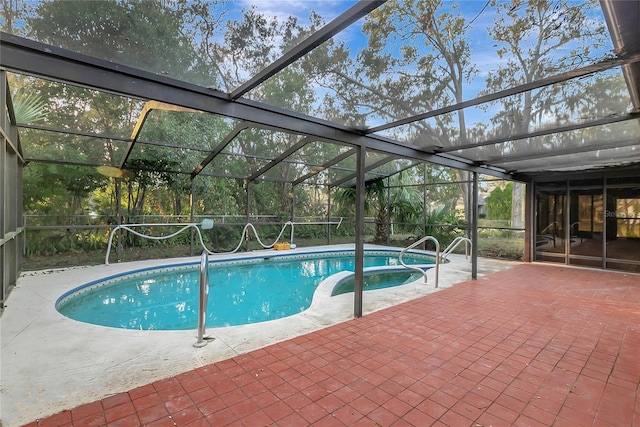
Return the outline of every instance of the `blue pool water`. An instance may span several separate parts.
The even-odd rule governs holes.
[[[342,252],[338,254],[325,253],[290,257],[277,256],[266,259],[240,260],[221,262],[211,262],[209,267],[210,287],[206,321],[207,327],[217,327],[255,323],[289,316],[303,311],[310,306],[314,292],[321,281],[338,272],[354,270],[354,254]],[[199,264],[184,264],[183,265],[137,272],[87,284],[75,289],[60,297],[56,305],[58,310],[64,315],[75,320],[105,326],[129,329],[154,330],[172,330],[195,329],[197,325],[199,286]],[[376,250],[375,254],[367,253],[364,259],[365,267],[399,265],[397,252]],[[433,264],[433,258],[418,254],[403,257],[406,264]],[[390,286],[399,285],[406,281],[406,276],[401,282],[384,284]]]
[[[423,277],[423,274],[412,270],[403,269],[402,271],[368,271],[364,273],[363,282],[363,291],[382,289],[409,283],[417,280]],[[332,296],[353,292],[356,280],[351,276],[338,282],[332,291]]]

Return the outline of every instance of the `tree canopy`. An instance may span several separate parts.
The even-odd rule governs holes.
[[[471,98],[528,83],[593,62],[604,56],[605,27],[592,18],[597,4],[596,0],[578,4],[561,0],[492,1],[474,15],[460,2],[391,0],[367,15],[358,28],[362,32],[358,43],[350,44],[338,37],[330,39],[243,95],[250,100],[363,128],[443,108]],[[290,15],[284,20],[249,6],[233,17],[225,1],[47,1],[26,4],[7,0],[2,21],[3,30],[25,35],[50,44],[229,93],[326,24],[320,12],[311,10],[306,17]],[[323,201],[290,188],[295,177],[317,173],[314,183],[328,184],[347,175],[354,158],[348,158],[328,172],[323,163],[345,151],[337,144],[308,144],[294,151],[302,136],[261,128],[246,128],[208,167],[210,174],[191,181],[188,174],[238,125],[234,121],[195,112],[154,110],[146,119],[125,166],[135,172],[124,184],[123,204],[134,214],[148,205],[164,212],[184,214],[191,188],[199,199],[193,203],[201,210],[246,214],[248,210],[283,213],[291,209],[292,192],[300,199]],[[51,201],[61,187],[85,202],[70,204],[81,213],[98,190],[115,194],[115,181],[98,177],[90,167],[100,164],[119,166],[144,105],[143,101],[18,75],[11,82],[17,100],[25,89],[36,100],[35,116],[24,115],[22,122],[115,137],[111,138],[79,136],[72,133],[44,134],[36,127],[23,129],[26,149],[32,157],[51,160],[54,165],[25,168],[25,196],[31,206],[65,206]],[[526,154],[540,146],[561,146],[557,135],[547,135],[536,141],[518,139],[495,145],[484,144],[487,140],[575,122],[585,117],[599,117],[627,108],[622,94],[626,87],[619,74],[600,73],[574,82],[525,91],[473,109],[461,109],[383,130],[380,134],[428,149],[451,151],[461,146],[479,162],[509,153]],[[441,175],[445,180],[458,182],[457,186],[433,186],[429,197],[454,211],[459,198],[468,207],[467,174],[450,170]],[[481,32],[495,45],[494,66],[485,71],[474,56],[475,38]],[[244,181],[289,149],[291,157],[253,182]],[[514,186],[513,218],[520,218],[521,208],[519,186]],[[249,185],[255,189],[249,206],[243,194]],[[77,184],[61,185],[56,177],[74,179]],[[378,209],[381,224],[392,213]],[[399,207],[409,198],[397,191]],[[66,167],[64,163],[85,164],[88,168]],[[320,211],[319,206],[307,206],[310,213]],[[409,212],[417,206],[405,204],[404,211]],[[490,18],[491,25],[484,28],[484,18]],[[256,184],[266,177],[274,182]],[[574,138],[579,142],[589,130]]]

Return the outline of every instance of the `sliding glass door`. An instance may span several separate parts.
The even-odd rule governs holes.
[[[569,254],[569,264],[603,268],[603,237],[604,201],[602,187],[589,189],[579,189],[571,188],[570,194],[569,218],[570,222],[565,240],[567,253]]]
[[[626,178],[590,179],[536,184],[535,225],[536,232],[534,260],[592,267],[640,272],[640,177],[624,177]]]
[[[606,193],[606,268],[640,272],[640,177],[629,180],[614,180],[608,185]]]
[[[562,183],[555,183],[538,188],[536,192],[536,219],[535,260],[564,263],[566,262],[566,250],[564,242],[565,218],[566,186]]]

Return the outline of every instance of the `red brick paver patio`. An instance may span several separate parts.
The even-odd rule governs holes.
[[[429,296],[151,384],[33,422],[30,426],[296,426],[494,426],[596,426],[605,427],[640,426],[640,276],[542,265],[523,265],[474,281],[463,283]]]

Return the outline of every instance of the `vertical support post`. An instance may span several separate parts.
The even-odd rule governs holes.
[[[190,223],[194,224],[194,217],[195,219],[194,210],[194,199],[193,195],[194,189],[194,177],[192,177],[191,180],[190,190],[189,197],[190,219]],[[195,231],[192,227],[190,230],[190,256],[194,256],[194,235]]]
[[[472,261],[472,267],[471,274],[473,280],[477,279],[478,261],[478,191],[478,172],[473,172],[473,182],[471,216],[471,228],[472,254],[471,253]]]
[[[17,228],[17,231],[20,231],[18,226],[24,214],[24,193],[24,162],[22,156],[22,152],[18,151],[16,158],[17,162],[16,181],[16,200],[17,204],[16,209],[16,215],[15,224]],[[16,238],[17,244],[16,252],[17,268],[13,269],[15,275],[14,279],[16,284],[20,273],[22,270],[25,251],[26,239],[26,226]],[[11,135],[17,140],[18,131],[17,126],[13,125],[11,131]],[[20,151],[22,147],[15,147]]]
[[[250,219],[250,182],[246,181],[246,222],[247,224],[251,222]],[[248,227],[245,231],[245,252],[249,252],[249,241],[250,235],[249,236],[249,231]]]
[[[593,213],[595,212],[595,204],[594,195],[591,195],[591,200],[590,213],[591,211],[590,220],[590,230],[589,230],[592,234],[594,231],[594,217]],[[604,197],[604,192],[603,195]]]
[[[364,210],[365,188],[365,147],[362,145],[357,148],[356,191],[356,198],[355,211],[356,215],[355,238],[355,260],[354,283],[354,317],[362,317],[363,307],[364,247],[364,226],[365,214]]]
[[[474,189],[473,185],[474,175],[470,172],[466,172],[466,180],[463,184],[466,189],[466,197],[469,205],[469,209],[465,211],[465,219],[467,224],[467,228],[466,232],[467,236],[471,236],[473,224],[473,211]],[[476,208],[477,210],[477,203]]]
[[[13,207],[12,202],[8,196],[10,190],[10,186],[14,185],[11,179],[7,158],[10,144],[5,135],[9,135],[9,128],[11,125],[7,119],[6,109],[8,106],[8,85],[6,71],[0,69],[0,102],[2,106],[2,114],[0,114],[0,128],[2,132],[0,136],[3,142],[0,148],[0,239],[2,239],[0,246],[0,308],[4,308],[4,302],[8,295],[11,289],[10,266],[10,252],[9,245],[4,242],[6,234],[10,231],[7,226],[10,211]]]
[[[608,198],[608,185],[607,178],[603,178],[603,205],[604,209],[602,211],[602,222],[603,226],[602,235],[602,268],[606,270],[607,264],[606,260],[607,258],[607,237],[608,233],[607,226],[608,219],[607,212],[608,204],[607,206]],[[593,218],[593,210],[591,215]]]
[[[387,213],[386,226],[387,230],[386,235],[386,245],[388,246],[390,245],[391,225],[391,206],[390,195],[391,191],[390,182],[390,177],[387,177]]]
[[[535,204],[535,199],[534,184],[532,180],[525,183],[525,223],[524,240],[524,262],[532,262],[535,251],[535,211],[536,213]]]
[[[8,98],[7,96],[8,92],[8,88],[7,71],[0,69],[0,102],[3,106],[3,109],[8,106]],[[8,123],[6,114],[0,115],[0,127],[4,130],[9,128],[10,123]],[[2,149],[6,149],[5,145]],[[4,164],[1,165],[4,166]]]
[[[565,258],[565,264],[570,266],[570,237],[571,211],[570,213],[571,205],[571,190],[569,181],[567,179],[566,184],[566,190],[563,209],[564,214],[563,227],[563,243]]]
[[[554,192],[553,197],[553,216],[552,221],[556,222],[556,223],[553,228],[553,237],[554,235],[553,241],[554,249],[556,246],[556,241],[555,239],[558,229],[560,218],[558,218],[558,206],[559,194],[556,192]],[[565,188],[565,192],[566,194],[566,190]],[[559,237],[561,236],[556,236]]]
[[[327,238],[327,245],[331,245],[331,194],[331,190],[330,186],[327,185],[327,224],[326,228]]]
[[[116,208],[117,218],[116,225],[119,227],[122,223],[121,193],[121,183],[120,179],[116,178],[115,177],[116,195]],[[122,229],[118,227],[118,242],[116,248],[117,258],[117,262],[121,261],[123,249],[122,242]]]
[[[293,183],[291,185],[290,207],[290,220],[292,224],[291,224],[290,229],[291,227],[290,238],[290,244],[293,245],[294,243],[294,225],[295,219],[294,221],[295,215],[295,189]]]
[[[428,188],[427,184],[428,178],[427,167],[427,163],[424,163],[423,182],[423,213],[422,217],[423,221],[422,225],[423,235],[426,236],[427,213],[428,209],[427,204],[427,194]],[[424,250],[424,244],[423,247]]]
[[[0,309],[4,308],[4,303],[9,293],[16,286],[18,277],[22,268],[25,238],[24,230],[18,226],[22,223],[23,211],[23,199],[22,194],[24,161],[18,138],[18,130],[6,71],[0,69],[0,103],[4,107],[0,116],[1,141],[0,152]]]
[[[295,188],[292,182],[291,186],[290,205],[290,221],[294,223],[295,213]]]

